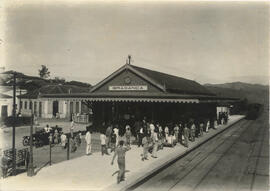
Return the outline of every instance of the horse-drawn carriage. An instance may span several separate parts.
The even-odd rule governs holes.
[[[60,138],[60,133],[62,130],[62,128],[55,126],[57,127],[52,127],[49,131],[45,131],[45,129],[40,130],[35,133],[33,133],[33,145],[37,147],[41,147],[45,145],[49,145],[49,137],[51,133],[54,138],[55,129],[58,133],[58,137]],[[30,144],[30,136],[24,136],[23,139],[23,145],[25,146],[29,146]]]

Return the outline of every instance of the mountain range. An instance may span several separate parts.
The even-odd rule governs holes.
[[[204,86],[214,93],[220,96],[231,97],[233,97],[243,99],[247,99],[249,103],[253,103],[268,104],[269,102],[269,86],[267,85],[254,84],[239,82],[231,82],[233,83],[215,84],[205,84]]]
[[[253,103],[268,104],[269,102],[269,85],[254,84],[239,82],[231,82],[233,83],[213,84],[205,84],[203,85],[218,96],[229,97],[244,99],[247,99],[249,103]],[[81,87],[86,87],[88,88],[93,86],[89,83],[85,83],[77,81],[66,81],[60,78],[50,79],[44,79],[39,77],[33,76],[29,76],[22,73],[16,72],[17,74],[16,80],[18,86],[22,89],[26,89],[27,91],[31,91],[41,87],[45,85],[52,84],[75,85]],[[0,84],[5,86],[9,86],[13,84],[13,75],[14,71],[8,71],[0,74]]]

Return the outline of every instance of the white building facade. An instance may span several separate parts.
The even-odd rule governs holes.
[[[22,116],[30,116],[32,112],[38,117],[43,118],[70,118],[72,117],[70,116],[89,112],[88,111],[88,108],[83,104],[81,100],[77,99],[67,100],[69,99],[55,99],[40,98],[36,99],[21,99],[20,105],[20,109]]]

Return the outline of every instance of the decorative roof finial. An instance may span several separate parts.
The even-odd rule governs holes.
[[[128,63],[130,66],[131,60],[131,55],[128,55]]]

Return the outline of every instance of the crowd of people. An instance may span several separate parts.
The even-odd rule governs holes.
[[[68,145],[68,136],[70,139],[69,138],[70,144],[70,150],[71,152],[75,152],[76,151],[79,146],[80,148],[82,137],[82,132],[80,131],[76,132],[76,133],[74,132],[75,126],[74,122],[72,120],[70,128],[70,132],[69,134],[65,134],[62,130],[62,128],[58,128],[57,124],[55,127],[51,128],[48,124],[44,127],[43,131],[47,134],[48,134],[49,143],[53,144],[54,145],[61,145],[62,149],[66,149]]]
[[[132,148],[130,147],[131,143],[136,145],[142,148],[140,155],[142,161],[149,160],[149,155],[153,158],[158,158],[158,151],[163,149],[165,147],[174,147],[178,144],[189,148],[189,141],[194,142],[196,138],[202,137],[204,133],[208,133],[210,128],[215,129],[221,124],[226,124],[228,120],[228,116],[226,113],[222,113],[217,120],[204,119],[198,120],[190,119],[186,122],[181,122],[173,124],[164,125],[162,126],[159,122],[149,121],[145,118],[140,122],[134,124],[135,133],[132,133],[130,125],[126,124],[124,128],[117,124],[108,124],[108,127],[100,130],[101,154],[104,155],[111,155],[108,153],[114,153],[112,161],[112,165],[116,156],[118,156],[118,163],[119,171],[117,181],[118,183],[124,179],[125,169],[125,153]],[[86,144],[86,155],[91,155],[91,126],[87,131],[85,138]],[[132,137],[136,138],[132,141]]]
[[[189,119],[184,121],[180,121],[177,123],[161,124],[152,120],[147,121],[145,117],[142,121],[137,121],[132,127],[128,124],[124,125],[114,124],[103,124],[103,128],[99,129],[100,139],[101,155],[110,155],[110,153],[114,153],[112,163],[113,164],[115,157],[119,157],[117,159],[119,170],[117,181],[118,183],[124,180],[125,170],[125,153],[131,149],[131,144],[134,144],[142,148],[140,155],[141,161],[149,160],[149,155],[153,158],[158,158],[158,151],[163,149],[165,147],[174,147],[178,144],[189,148],[189,142],[194,142],[196,138],[202,137],[204,133],[208,133],[210,128],[215,129],[221,124],[226,124],[228,121],[228,114],[225,112],[219,112],[217,120],[203,119]],[[48,125],[44,129],[45,132],[50,133],[49,140],[52,143],[61,145],[64,150],[67,146],[67,135],[62,132],[63,131],[57,132],[57,127],[53,133],[52,130]],[[82,136],[81,132],[75,132],[75,125],[72,120],[70,127],[70,151],[74,153],[81,144]],[[86,143],[86,155],[92,155],[92,127],[88,126],[84,139]]]
[[[123,125],[115,124],[107,124],[107,128],[104,123],[102,128],[99,131],[100,137],[101,155],[109,155],[113,152],[113,156],[111,164],[113,164],[117,155],[117,159],[119,170],[117,181],[118,183],[124,180],[125,172],[125,153],[131,149],[131,144],[134,144],[138,147],[142,147],[141,152],[139,155],[142,161],[149,160],[149,155],[153,158],[158,158],[158,151],[163,149],[165,147],[174,147],[178,144],[189,148],[189,141],[194,142],[196,138],[202,137],[204,133],[208,133],[210,128],[215,129],[222,124],[227,124],[229,118],[227,112],[219,112],[217,120],[203,119],[193,119],[191,118],[187,120],[172,124],[162,124],[156,121],[144,119],[140,121],[135,122],[132,127],[128,124]],[[49,136],[49,142],[55,145],[61,145],[62,149],[66,149],[70,145],[70,152],[75,152],[82,142],[82,131],[75,132],[75,123],[71,121],[69,134],[64,134],[57,125],[53,128],[48,125],[46,125],[42,131]],[[86,155],[92,155],[92,127],[88,126],[84,139],[86,143]],[[68,140],[69,138],[69,145],[68,146]]]

